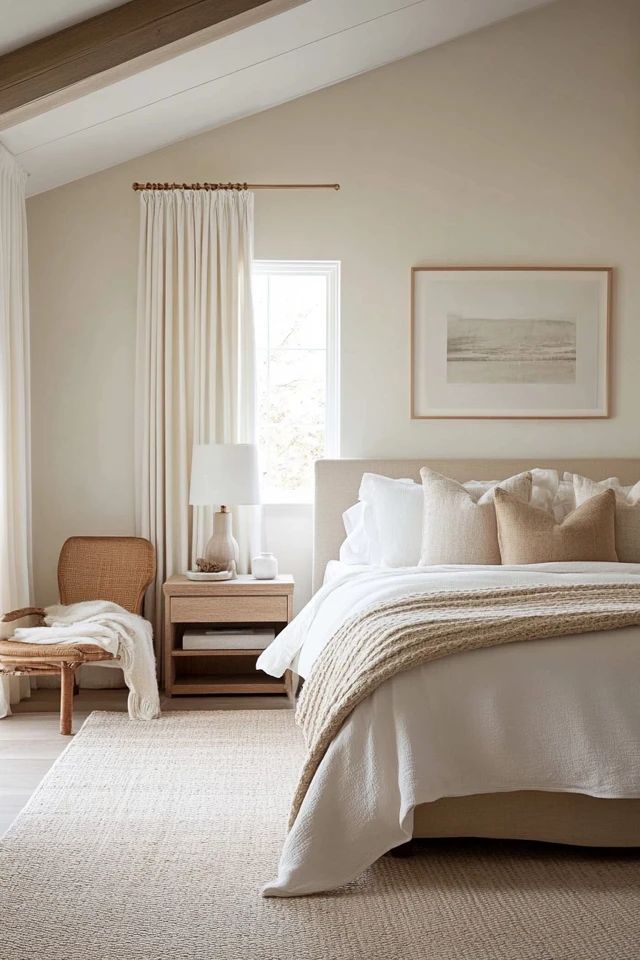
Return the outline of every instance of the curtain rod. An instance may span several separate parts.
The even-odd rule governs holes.
[[[224,183],[163,183],[149,182],[145,183],[133,182],[132,187],[133,191],[148,190],[249,190],[274,189],[284,190],[299,189],[327,189],[340,190],[340,183],[274,184]]]

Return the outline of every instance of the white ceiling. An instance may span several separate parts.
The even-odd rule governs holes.
[[[504,18],[541,5],[550,0],[328,0],[308,0],[300,6],[124,79],[0,132],[0,141],[14,154],[29,173],[28,193],[36,194],[244,116],[250,115],[415,53]]]
[[[126,0],[0,0],[1,31],[0,36],[0,55],[32,42],[45,36],[122,4]]]

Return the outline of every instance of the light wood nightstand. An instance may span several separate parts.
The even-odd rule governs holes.
[[[182,650],[182,637],[185,629],[196,625],[208,627],[274,627],[277,634],[292,618],[294,581],[291,575],[282,575],[273,581],[257,580],[247,575],[226,581],[192,581],[181,575],[174,575],[163,584],[165,603],[163,646],[165,692],[167,696],[203,694],[290,694],[290,675],[278,680],[255,669],[256,660],[262,651],[256,649],[236,650]]]

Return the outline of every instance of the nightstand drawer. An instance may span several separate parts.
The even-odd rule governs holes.
[[[172,597],[170,611],[171,622],[177,623],[236,622],[266,622],[285,623],[289,621],[287,596],[255,596],[185,597]]]

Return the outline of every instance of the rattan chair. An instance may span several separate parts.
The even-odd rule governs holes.
[[[63,544],[58,563],[58,584],[61,604],[69,604],[90,600],[106,600],[114,602],[131,612],[141,614],[145,591],[155,575],[155,551],[149,540],[132,537],[72,537]],[[60,731],[64,736],[72,733],[72,727],[75,672],[81,664],[116,659],[95,644],[28,644],[9,637],[0,640],[0,673],[12,675],[61,675]],[[42,625],[44,613],[42,608],[32,607],[14,611],[5,615],[0,624],[5,635],[20,626]]]

